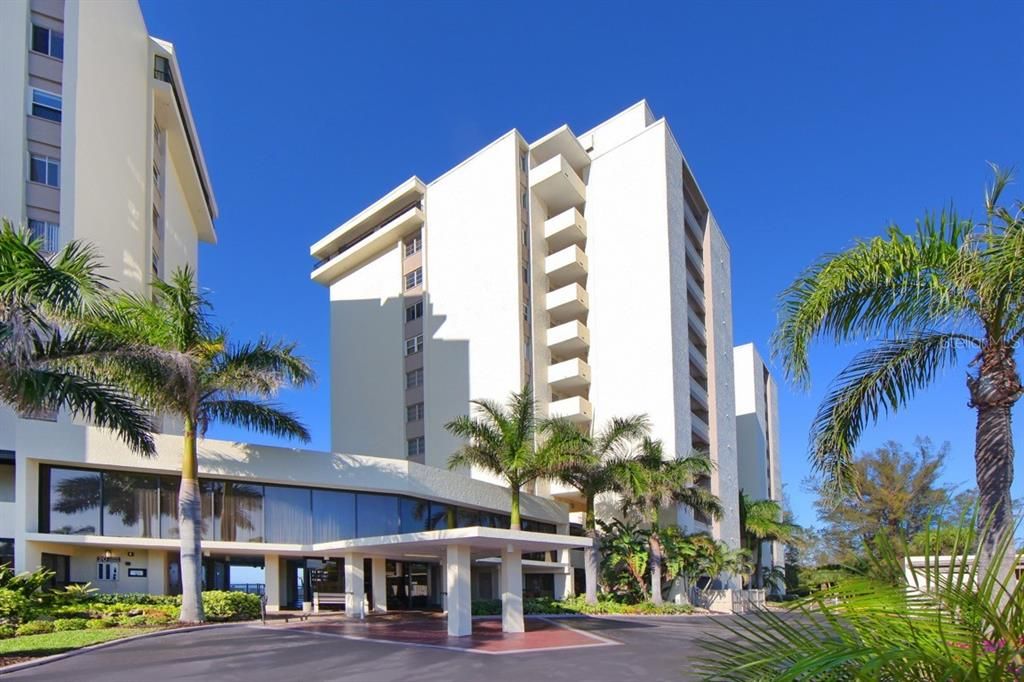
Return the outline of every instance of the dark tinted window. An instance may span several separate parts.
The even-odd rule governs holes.
[[[52,468],[49,471],[48,495],[47,504],[49,512],[49,520],[48,532],[63,534],[100,534],[100,508],[101,478],[99,472]]]
[[[313,543],[354,538],[356,534],[356,516],[355,501],[356,495],[352,493],[323,490],[312,490],[313,520]]]
[[[262,542],[264,537],[263,516],[263,485],[226,481],[224,485],[223,512],[221,518],[221,540],[241,542]]]
[[[458,508],[457,513],[457,527],[461,528],[465,527],[480,526],[480,515],[479,510],[463,508]]]
[[[440,530],[457,527],[457,511],[455,506],[435,502],[431,502],[430,507],[429,530]]]
[[[400,533],[406,533],[426,531],[430,528],[430,503],[425,500],[421,500],[403,497],[399,499],[400,521]]]
[[[387,495],[359,493],[357,497],[357,537],[367,537],[394,534],[399,532],[399,521],[398,500],[397,496]]]
[[[312,540],[310,489],[303,488],[264,486],[265,542],[273,542],[307,544]]]

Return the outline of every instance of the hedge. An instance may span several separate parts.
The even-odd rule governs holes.
[[[261,599],[259,595],[233,591],[203,591],[202,596],[204,614],[208,620],[216,621],[239,620],[252,620],[260,617],[261,609]]]
[[[630,604],[609,600],[601,600],[596,604],[587,604],[583,597],[575,597],[561,601],[544,597],[525,599],[523,603],[524,613],[530,615],[550,615],[569,614],[592,615],[681,615],[693,612],[693,607],[685,604],[670,604],[656,605],[650,602]],[[500,615],[502,610],[501,600],[481,600],[472,602],[472,615]]]

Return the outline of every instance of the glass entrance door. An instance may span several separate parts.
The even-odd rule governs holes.
[[[431,610],[440,608],[440,593],[436,588],[439,572],[438,564],[426,562],[411,562],[387,560],[386,569],[387,606],[389,610]]]

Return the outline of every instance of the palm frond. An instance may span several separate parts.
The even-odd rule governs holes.
[[[973,338],[951,333],[934,332],[913,335],[905,339],[882,342],[879,346],[858,354],[847,368],[837,377],[821,405],[812,424],[811,435],[812,466],[826,476],[826,489],[831,496],[838,498],[856,489],[856,471],[853,465],[854,447],[863,429],[884,414],[895,411],[905,405],[919,389],[929,384],[940,371],[956,361],[958,345],[974,343]]]
[[[296,439],[305,442],[310,441],[310,435],[307,429],[294,414],[274,404],[252,400],[238,399],[215,399],[205,401],[200,407],[199,421],[200,431],[204,432],[210,422],[217,421],[276,436]]]

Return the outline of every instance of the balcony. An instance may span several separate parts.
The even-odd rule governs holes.
[[[421,228],[426,218],[420,206],[411,206],[388,221],[375,227],[369,232],[341,249],[333,256],[320,263],[313,271],[311,278],[318,283],[328,285],[384,251],[394,247],[405,238]]]
[[[697,271],[703,273],[704,269],[703,259],[702,255],[698,253],[696,249],[690,241],[689,239],[684,240],[686,257]]]
[[[701,316],[690,306],[688,304],[687,311],[687,318],[691,329],[698,334],[699,338],[706,339],[707,337],[705,323]]]
[[[691,273],[688,269],[686,272],[686,280],[689,293],[693,296],[695,300],[699,302],[703,310],[705,298],[704,290],[703,287]]]
[[[700,439],[710,444],[710,433],[708,424],[701,418],[695,414],[691,414],[691,431]]]
[[[688,347],[689,356],[691,365],[696,367],[704,378],[708,376],[708,370],[707,361],[704,355],[691,343]]]
[[[547,205],[549,214],[558,214],[583,204],[585,200],[585,185],[572,167],[563,155],[560,154],[531,169],[529,177],[530,186],[536,196]]]
[[[690,392],[691,400],[701,406],[706,410],[710,408],[709,397],[707,391],[700,385],[694,381],[690,381]]]
[[[590,339],[589,329],[582,323],[575,320],[547,329],[547,346],[552,356],[561,357],[570,357],[583,355],[589,349]]]
[[[554,326],[573,320],[583,320],[589,309],[589,298],[587,293],[579,284],[570,284],[546,294],[545,302],[550,321]]]
[[[578,394],[589,388],[591,379],[591,370],[588,364],[581,359],[575,358],[548,366],[548,382],[552,391],[561,394]]]
[[[586,255],[578,246],[571,246],[545,257],[545,269],[550,289],[559,288],[575,282],[581,284],[585,283],[588,270],[588,260]]]
[[[564,399],[555,401],[549,404],[549,416],[564,418],[573,423],[583,423],[591,421],[593,416],[593,409],[591,403],[583,397],[571,397]]]
[[[584,245],[587,236],[585,219],[576,208],[572,208],[544,221],[544,234],[551,254],[572,245]]]

